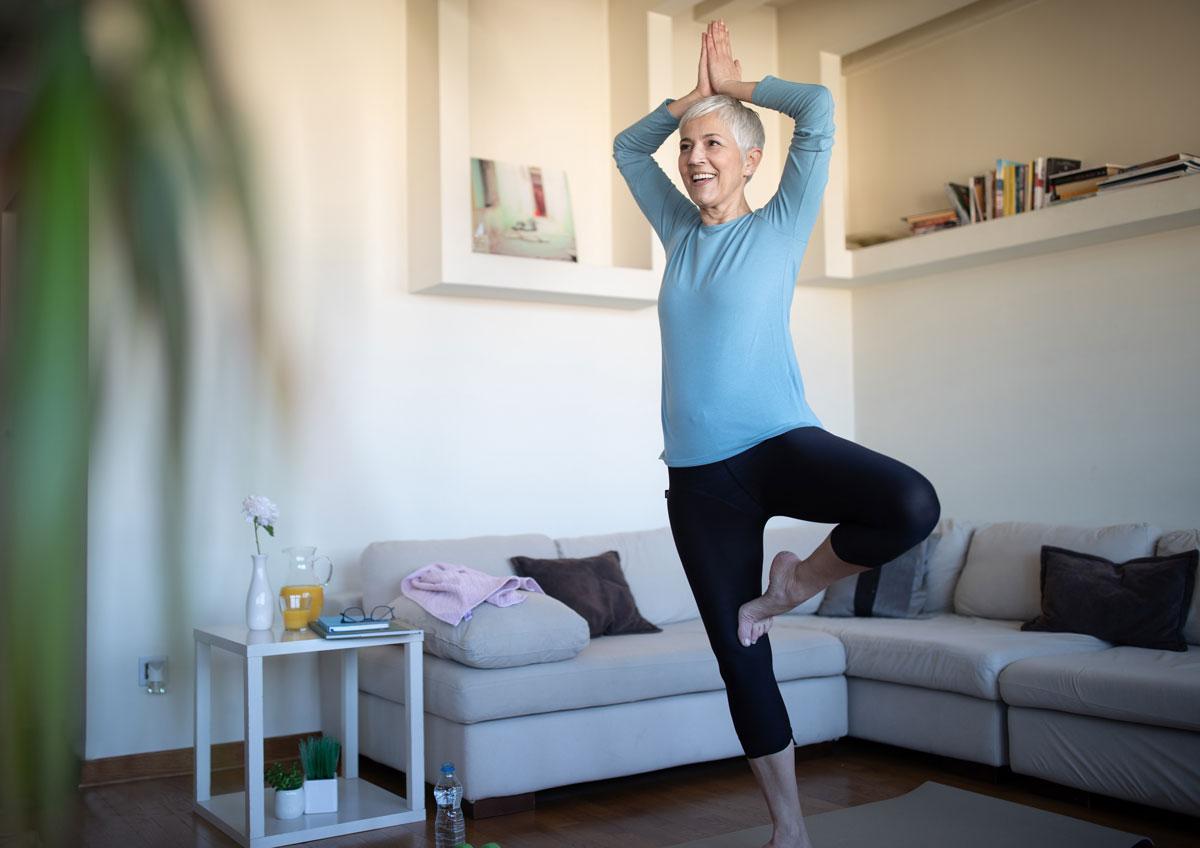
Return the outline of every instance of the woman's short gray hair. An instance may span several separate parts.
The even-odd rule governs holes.
[[[761,121],[757,113],[732,96],[719,94],[706,97],[695,103],[682,114],[678,124],[682,128],[687,122],[714,111],[729,129],[744,158],[752,148],[762,148],[765,142],[765,132]]]

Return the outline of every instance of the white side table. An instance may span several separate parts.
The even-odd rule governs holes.
[[[381,636],[328,640],[310,631],[284,632],[279,624],[271,631],[250,631],[241,625],[195,627],[195,811],[246,848],[281,846],[425,820],[422,660],[423,631],[419,630]],[[338,651],[341,662],[341,732],[343,775],[338,781],[338,812],[306,815],[290,820],[277,820],[266,804],[271,795],[264,788],[263,657],[327,651]],[[358,778],[358,647],[404,644],[406,729],[409,737],[405,798]],[[215,646],[244,658],[245,791],[211,797],[211,650]]]

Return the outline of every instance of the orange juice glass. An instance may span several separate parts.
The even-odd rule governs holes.
[[[312,600],[311,596],[301,591],[289,591],[286,587],[280,594],[278,601],[283,617],[284,629],[290,631],[300,631],[307,630],[307,626],[310,620],[309,616]]]
[[[320,617],[323,605],[324,586],[320,585],[287,585],[282,588],[279,597],[283,598],[291,594],[297,594],[309,599],[308,601],[306,622],[310,623]]]

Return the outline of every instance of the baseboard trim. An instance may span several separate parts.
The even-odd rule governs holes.
[[[80,788],[139,780],[192,774],[194,770],[194,748],[183,748],[88,760],[83,761]],[[298,745],[301,740],[313,735],[320,736],[320,731],[306,733],[269,737],[264,740],[264,762],[298,760]],[[244,766],[244,742],[240,740],[212,745],[211,761],[213,771],[240,768]]]

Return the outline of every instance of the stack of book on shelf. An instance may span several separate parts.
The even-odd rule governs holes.
[[[1126,167],[1109,163],[1084,167],[1081,160],[1056,157],[1039,157],[1027,163],[997,158],[995,169],[971,178],[968,185],[951,182],[945,184],[945,191],[952,204],[949,208],[902,217],[913,235],[1000,218],[1094,196],[1100,193],[1200,173],[1200,158],[1193,154],[1180,153]]]
[[[956,227],[958,223],[958,217],[954,209],[946,209],[931,212],[908,216],[902,218],[909,226],[912,235],[918,235],[928,232]]]
[[[1178,178],[1184,176],[1200,173],[1200,158],[1193,154],[1178,153],[1174,155],[1131,166],[1118,174],[1098,182],[1097,189],[1099,193]]]
[[[354,638],[422,632],[417,629],[407,629],[400,622],[384,620],[370,620],[351,622],[343,622],[340,615],[321,616],[311,623],[313,632],[327,639]]]

